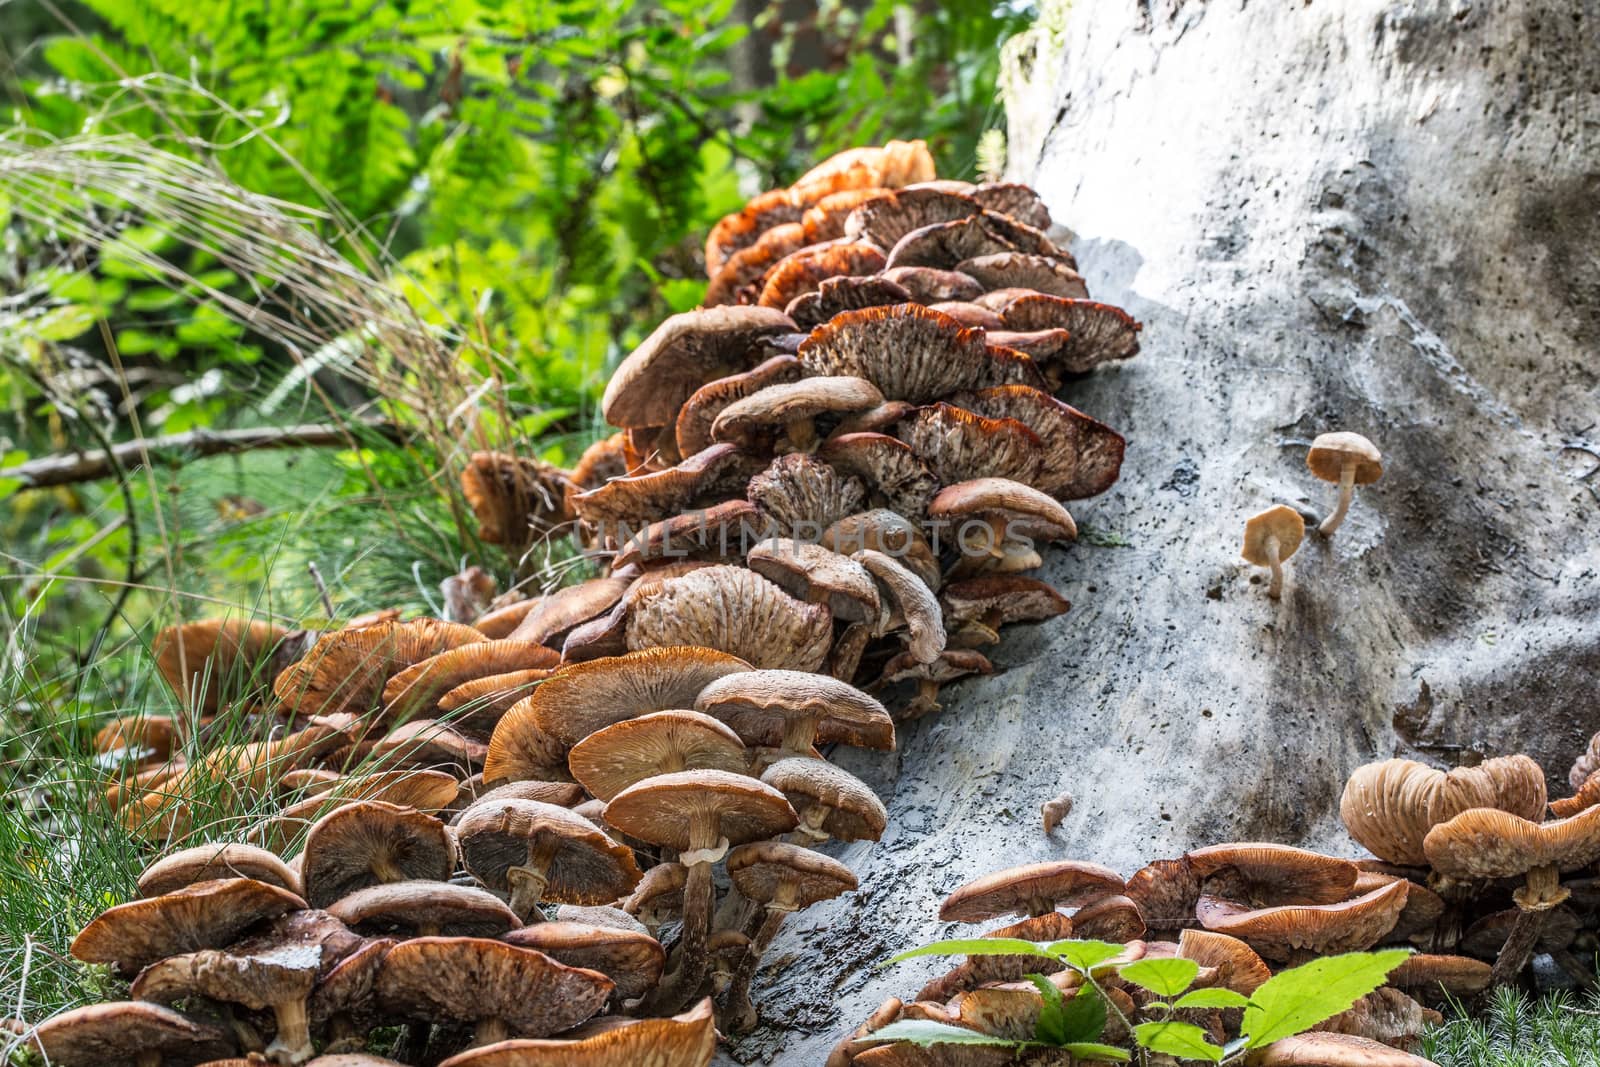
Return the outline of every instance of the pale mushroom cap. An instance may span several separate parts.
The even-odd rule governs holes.
[[[887,812],[878,796],[857,777],[827,761],[804,757],[790,757],[776,761],[763,772],[762,781],[783,793],[804,821],[808,808],[827,808],[827,813],[819,828],[835,838],[848,841],[863,840],[879,840],[887,824]]]
[[[708,768],[738,773],[746,769],[745,747],[736,732],[713,717],[693,711],[666,710],[619,722],[592,734],[574,746],[568,757],[573,776],[595,797],[606,802],[631,784],[661,773]]]
[[[1260,905],[1297,904],[1335,904],[1348,898],[1359,873],[1353,862],[1290,846],[1268,843],[1250,842],[1222,844],[1195,849],[1184,855],[1192,871],[1200,878],[1202,890],[1237,903]]]
[[[158,897],[133,901],[107,909],[88,924],[72,942],[71,955],[87,962],[113,964],[125,970],[135,970],[160,957],[226,945],[252,924],[307,906],[304,899],[286,890],[250,879],[232,878],[195,883]]]
[[[1257,566],[1269,566],[1266,548],[1268,538],[1276,538],[1278,545],[1278,558],[1281,563],[1295,553],[1303,540],[1305,527],[1304,519],[1297,511],[1284,505],[1277,505],[1253,516],[1247,521],[1241,555],[1248,562]]]
[[[856,889],[859,885],[856,876],[840,862],[813,850],[782,842],[763,841],[742,845],[730,852],[727,861],[729,877],[745,898],[762,903],[802,908]]]
[[[1568,818],[1540,824],[1497,809],[1475,807],[1430,830],[1424,841],[1424,851],[1430,864],[1443,875],[1461,878],[1515,878],[1537,867],[1555,867],[1562,871],[1578,870],[1600,859],[1600,808],[1591,808]]]
[[[1383,472],[1380,452],[1367,437],[1351,432],[1335,432],[1320,435],[1313,441],[1307,455],[1307,465],[1313,475],[1321,480],[1334,483],[1341,482],[1343,467],[1349,462],[1355,465],[1354,483],[1362,486],[1379,480]]]
[[[782,739],[782,725],[794,716],[811,716],[817,721],[816,743],[842,742],[853,745],[887,750],[895,747],[893,720],[880,702],[851,685],[828,676],[792,670],[759,670],[727,675],[706,685],[697,696],[695,707],[727,723],[750,744],[775,744]]]
[[[1460,767],[1445,773],[1412,760],[1393,759],[1367,764],[1353,772],[1341,797],[1340,814],[1352,837],[1382,859],[1413,866],[1425,865],[1424,838],[1432,828],[1471,808],[1495,807],[1530,820],[1541,819],[1547,796],[1544,775],[1538,764],[1525,756],[1495,757],[1475,767]]]
[[[735,845],[791,831],[797,824],[797,816],[781,792],[753,778],[718,770],[693,770],[654,776],[625,789],[607,804],[605,821],[625,833],[649,843],[682,851],[715,847],[720,837]]]
[[[716,649],[760,667],[815,670],[824,662],[832,637],[832,618],[827,606],[802,603],[752,570],[720,564],[665,581],[660,590],[639,602],[628,621],[627,640],[631,650],[676,646],[697,646]]]
[[[934,499],[929,509],[930,517],[955,520],[973,517],[994,517],[1017,525],[1018,531],[1056,539],[1072,540],[1077,536],[1076,524],[1068,511],[1055,499],[1035,488],[1005,478],[983,477],[947,486]]]
[[[526,616],[506,640],[522,644],[543,644],[559,637],[576,626],[609,610],[625,593],[629,584],[627,580],[614,577],[603,577],[588,580],[562,589],[542,599],[540,605]],[[560,656],[549,649],[555,658],[555,662],[531,652],[525,666],[535,669],[555,667]]]
[[[555,849],[546,872],[548,879],[542,895],[549,901],[588,905],[608,903],[631,893],[641,876],[630,850],[611,839],[595,825],[569,809],[530,800],[490,799],[476,803],[462,815],[456,833],[467,869],[484,884],[500,890],[509,887],[507,871],[526,862],[534,843]]]
[[[377,885],[358,890],[331,904],[327,909],[328,913],[352,928],[360,927],[371,933],[416,932],[424,927],[449,936],[497,937],[521,925],[521,921],[500,899],[482,889],[437,881],[410,881]]]
[[[811,377],[792,382],[771,385],[732,403],[722,410],[713,423],[711,432],[714,440],[739,442],[745,439],[751,431],[763,427],[781,426],[791,420],[812,418],[821,414],[857,412],[870,409],[884,403],[883,395],[869,382],[856,377]]]
[[[514,945],[539,951],[565,965],[593,970],[605,975],[616,984],[616,996],[624,1001],[642,996],[657,984],[664,969],[666,957],[662,945],[647,933],[613,927],[558,920],[522,927],[504,935],[503,940]]]
[[[752,546],[747,555],[748,565],[758,573],[777,584],[792,596],[828,605],[835,618],[861,620],[876,619],[880,608],[880,595],[872,576],[861,564],[820,545],[788,538],[775,537],[764,540]]]
[[[1202,895],[1195,911],[1205,928],[1243,939],[1263,954],[1273,958],[1288,958],[1297,950],[1308,949],[1322,954],[1363,950],[1377,943],[1393,929],[1405,905],[1408,883],[1400,880],[1350,900],[1327,905],[1292,905],[1255,909]]]
[[[509,1040],[462,1053],[442,1062],[440,1067],[710,1067],[717,1039],[711,1001],[706,998],[687,1013],[669,1019],[655,1018],[629,1023],[580,1040]]]
[[[831,185],[830,179],[845,175],[852,179],[844,188],[877,187],[892,189],[931,180],[936,176],[935,163],[925,141],[915,139],[910,141],[892,140],[881,146],[864,146],[843,150],[816,165],[800,177],[791,188],[802,200],[815,188]]]
[[[159,896],[198,882],[227,878],[247,878],[279,887],[297,895],[301,893],[300,878],[274,853],[249,844],[214,842],[197,845],[169,854],[145,869],[138,879],[139,896],[148,898]]]
[[[456,850],[445,824],[433,816],[382,801],[362,801],[341,806],[318,820],[308,833],[302,855],[302,881],[312,907],[326,907],[352,891],[387,880],[428,879],[442,881],[448,878],[455,865]],[[378,870],[394,871],[399,877],[381,878]]]
[[[1048,901],[1059,907],[1078,907],[1100,898],[1123,893],[1125,883],[1115,871],[1097,864],[1075,861],[1051,861],[1001,870],[968,882],[950,894],[940,907],[939,916],[942,921],[976,922],[1016,912],[1026,912],[1031,902]]]
[[[490,940],[471,938],[423,937],[400,943],[386,955],[378,980],[379,999],[392,1010],[412,1018],[436,1022],[446,1019],[467,1022],[498,1018],[515,1032],[540,1036],[562,1032],[595,1015],[603,1008],[615,985],[599,972],[565,966],[536,951]]]
[[[1437,1067],[1431,1061],[1372,1040],[1355,1036],[1312,1031],[1281,1039],[1251,1054],[1246,1062],[1252,1067]]]
[[[933,663],[945,649],[947,637],[943,623],[942,610],[931,589],[902,563],[887,554],[870,549],[855,552],[852,558],[867,568],[889,594],[888,601],[894,609],[884,621],[890,629],[903,625],[908,629],[907,652],[920,663]]]
[[[88,1005],[59,1014],[38,1025],[33,1038],[54,1067],[115,1067],[122,1064],[134,1064],[139,1055],[158,1050],[166,1064],[191,1064],[232,1053],[233,1042],[221,1028],[192,1020],[172,1009],[140,1001],[122,1001]]]

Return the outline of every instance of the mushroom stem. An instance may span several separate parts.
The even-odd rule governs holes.
[[[813,418],[808,417],[791,420],[785,424],[785,432],[791,446],[795,451],[809,453],[815,451],[818,444],[818,437]]]
[[[1345,519],[1354,495],[1354,480],[1358,464],[1352,459],[1347,459],[1341,464],[1338,501],[1335,510],[1318,525],[1318,532],[1324,536],[1331,536],[1339,527]]]
[[[1281,597],[1283,578],[1283,570],[1280,558],[1280,544],[1277,536],[1268,536],[1265,541],[1264,547],[1271,573],[1271,578],[1266,592],[1269,597],[1276,600]]]
[[[542,922],[543,916],[537,909],[549,880],[549,870],[559,848],[559,842],[542,835],[530,841],[525,864],[508,868],[506,876],[511,889],[509,907],[525,923]]]
[[[407,874],[394,864],[389,856],[385,854],[378,854],[370,861],[369,868],[374,876],[381,882],[386,884],[408,880]]]
[[[509,1028],[503,1020],[496,1018],[479,1020],[474,1027],[473,1046],[478,1047],[505,1040],[510,1036]]]
[[[1512,894],[1519,912],[1491,971],[1490,988],[1513,984],[1531,961],[1551,910],[1560,905],[1571,894],[1559,885],[1559,870],[1552,865],[1529,870],[1525,887]]]
[[[706,977],[707,965],[706,943],[712,918],[714,891],[712,862],[700,862],[689,865],[686,879],[679,962],[675,970],[662,981],[648,1009],[652,1013],[676,1013],[693,1000]]]
[[[726,995],[724,1024],[732,1034],[747,1033],[757,1025],[759,1017],[750,997],[750,987],[762,957],[775,938],[785,919],[795,909],[791,907],[785,908],[775,903],[768,906],[762,923],[734,970]]]
[[[813,747],[816,731],[816,719],[809,715],[796,715],[785,722],[781,749],[785,753],[800,755],[809,755]]]
[[[298,997],[272,1005],[277,1026],[277,1032],[272,1042],[265,1050],[266,1057],[273,1063],[291,1065],[301,1064],[311,1059],[315,1054],[311,1039],[305,997]]]

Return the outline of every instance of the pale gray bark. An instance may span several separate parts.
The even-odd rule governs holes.
[[[1130,874],[1145,860],[1218,840],[1264,838],[1354,853],[1335,812],[1344,777],[1356,764],[1397,753],[1447,762],[1524,749],[1544,763],[1559,796],[1567,765],[1600,720],[1600,385],[1595,364],[1600,332],[1600,17],[1592,0],[1226,2],[1098,0],[1072,5],[1058,57],[1047,41],[1011,99],[1013,176],[1036,184],[1066,226],[1095,297],[1125,305],[1146,323],[1142,356],[1067,388],[1065,398],[1128,435],[1128,460],[1116,490],[1073,509],[1093,537],[1049,556],[1045,573],[1074,601],[1071,613],[1039,628],[1008,631],[995,659],[1002,673],[949,690],[946,710],[905,730],[897,756],[851,753],[836,758],[880,788],[892,814],[884,842],[839,852],[861,877],[862,893],[794,915],[754,990],[773,1028],[740,1047],[739,1056],[807,1066],[889,994],[910,996],[938,965],[876,968],[892,952],[954,931],[932,920],[939,899],[962,881],[1005,865],[1057,856],[1100,860]],[[1366,433],[1386,454],[1384,481],[1362,491],[1332,542],[1309,534],[1275,603],[1238,557],[1244,519],[1277,501],[1324,514],[1337,494],[1304,468],[1309,439],[1332,428]],[[1077,805],[1051,838],[1042,835],[1039,806],[1067,788]]]

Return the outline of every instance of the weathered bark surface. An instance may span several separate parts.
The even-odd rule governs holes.
[[[939,898],[967,878],[1012,863],[1064,856],[1098,859],[1131,874],[1144,860],[1216,840],[1266,838],[1350,852],[1335,809],[1348,770],[1393,752],[1448,762],[1525,749],[1547,766],[1557,796],[1569,761],[1600,723],[1600,456],[1600,152],[1600,16],[1592,0],[1246,3],[1103,0],[1072,5],[1060,56],[1046,47],[1011,103],[1014,175],[1042,189],[1099,298],[1126,305],[1147,324],[1141,357],[1068,388],[1066,398],[1128,434],[1128,461],[1118,489],[1073,510],[1092,534],[1046,564],[1075,607],[1043,628],[1008,631],[996,658],[1004,673],[949,690],[945,712],[904,731],[898,757],[838,756],[882,790],[892,815],[884,842],[841,852],[863,881],[859,896],[796,915],[756,984],[756,1001],[779,1027],[743,1045],[739,1056],[807,1066],[889,994],[912,994],[937,965],[876,969],[887,954],[948,932],[932,919]],[[1324,513],[1335,497],[1303,464],[1310,438],[1332,428],[1365,432],[1384,450],[1387,471],[1331,542],[1312,535],[1292,562],[1285,599],[1271,602],[1238,555],[1244,518],[1277,501]],[[1077,806],[1051,838],[1042,835],[1038,806],[1067,789]]]

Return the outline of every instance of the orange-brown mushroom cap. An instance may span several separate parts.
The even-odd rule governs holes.
[[[942,921],[975,922],[1010,914],[1042,914],[1060,907],[1080,907],[1103,897],[1123,893],[1125,883],[1115,871],[1097,864],[1077,861],[1050,861],[1005,869],[971,881],[951,893],[940,907],[939,916]]]

